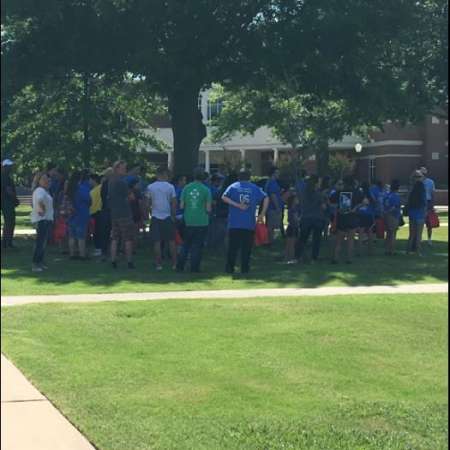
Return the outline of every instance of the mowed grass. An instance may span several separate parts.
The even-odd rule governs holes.
[[[373,257],[363,256],[355,259],[354,264],[350,266],[345,264],[334,266],[329,263],[330,259],[332,242],[324,243],[321,254],[323,260],[315,265],[306,264],[293,266],[283,265],[284,243],[280,238],[272,249],[260,248],[254,251],[251,274],[244,279],[238,275],[232,277],[224,274],[225,260],[225,248],[206,251],[202,274],[178,274],[171,271],[170,262],[166,260],[164,272],[159,273],[155,271],[150,241],[144,240],[140,242],[136,258],[137,271],[128,271],[123,260],[120,269],[115,272],[109,264],[94,259],[88,262],[70,261],[54,247],[48,247],[47,263],[50,269],[42,274],[31,273],[31,260],[34,238],[17,237],[16,242],[20,249],[2,252],[2,295],[64,294],[143,292],[271,288],[288,287],[350,286],[369,285],[395,285],[411,283],[440,283],[448,281],[448,228],[442,228],[435,231],[433,248],[424,247],[425,255],[422,259],[404,254],[408,231],[406,226],[400,231],[398,249],[403,253],[395,257],[385,257],[384,252],[384,243],[378,240]]]
[[[384,295],[323,298],[179,301],[77,305],[34,305],[2,309],[2,351],[17,364],[39,389],[101,450],[370,450],[447,450],[448,304],[445,295]]]

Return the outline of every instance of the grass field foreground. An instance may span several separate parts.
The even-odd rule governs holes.
[[[101,450],[280,450],[380,450],[447,450],[448,303],[445,295],[421,295],[389,296],[383,295],[328,298],[180,301],[78,305],[33,305],[2,309],[2,350],[51,401]]]

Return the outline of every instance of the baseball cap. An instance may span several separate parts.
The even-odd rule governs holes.
[[[6,159],[2,161],[2,166],[4,167],[8,166],[12,166],[14,164],[12,160],[8,159]]]

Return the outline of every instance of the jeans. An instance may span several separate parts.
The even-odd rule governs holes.
[[[16,214],[15,209],[12,205],[7,207],[3,206],[2,211],[4,220],[3,229],[3,246],[4,248],[12,246],[13,239],[15,226],[16,222]]]
[[[319,219],[304,218],[301,222],[300,227],[300,236],[297,248],[296,255],[299,259],[303,256],[303,252],[312,232],[313,237],[312,244],[312,259],[317,260],[319,256],[322,236],[324,225],[324,221]]]
[[[243,274],[249,273],[250,269],[250,262],[252,249],[254,244],[255,234],[254,230],[240,229],[229,229],[229,242],[227,260],[226,269],[227,273],[234,273],[236,263],[239,252],[241,253],[241,270]]]
[[[184,270],[189,254],[191,257],[191,272],[199,272],[202,259],[203,249],[208,231],[208,227],[191,227],[187,226],[184,231],[184,242],[180,257],[177,266],[177,270]]]
[[[43,263],[45,250],[49,236],[49,232],[52,226],[52,221],[42,220],[37,223],[37,233],[33,258],[32,262],[36,265],[39,265]]]
[[[96,247],[101,249],[103,256],[107,255],[110,244],[111,232],[111,227],[112,229],[110,214],[108,210],[100,210],[95,216],[96,221],[95,232],[94,236],[97,236]]]

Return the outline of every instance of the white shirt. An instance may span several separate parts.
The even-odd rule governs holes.
[[[429,178],[426,178],[423,182],[425,187],[427,199],[427,201],[431,201],[433,198],[433,194],[435,191],[435,184],[433,180]]]
[[[32,197],[32,204],[31,223],[34,224],[44,220],[53,221],[54,219],[53,199],[52,198],[48,191],[41,187],[39,187],[34,190]],[[45,207],[45,212],[43,216],[38,213],[42,209],[39,203],[43,203]]]
[[[172,209],[171,207],[173,199],[176,199],[176,192],[174,187],[171,183],[158,181],[151,184],[147,188],[146,195],[150,198],[151,202],[152,216],[160,220],[165,220],[171,216]]]

